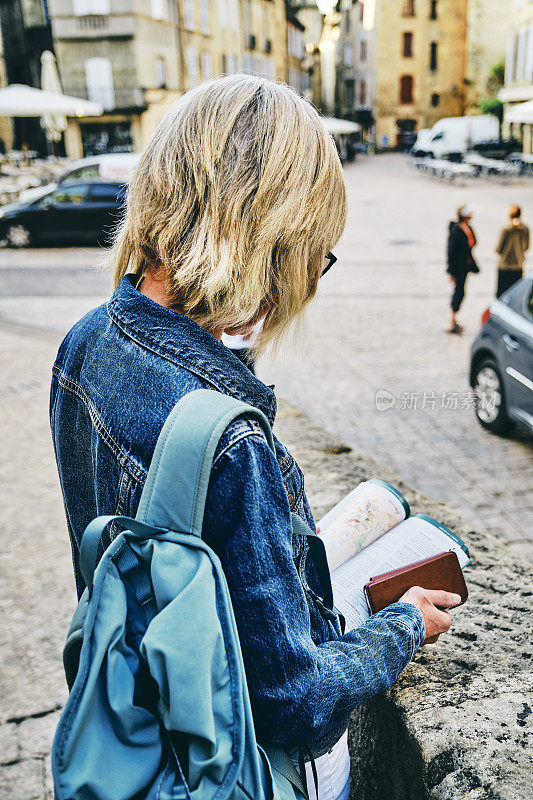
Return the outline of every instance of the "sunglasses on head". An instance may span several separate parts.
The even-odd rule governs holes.
[[[325,265],[321,273],[321,277],[325,275],[337,261],[337,257],[331,252],[327,252],[325,256]]]

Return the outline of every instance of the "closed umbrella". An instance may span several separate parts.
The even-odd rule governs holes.
[[[41,87],[43,91],[51,92],[62,96],[62,89],[56,63],[55,57],[51,51],[47,50],[42,53],[41,58]],[[50,142],[55,143],[59,142],[63,133],[67,128],[67,120],[65,115],[59,116],[50,114],[46,114],[41,119],[41,126],[45,129],[47,138]]]
[[[325,128],[332,134],[348,134],[357,132],[361,130],[361,126],[357,123],[347,120],[330,117],[323,117],[321,118]]]

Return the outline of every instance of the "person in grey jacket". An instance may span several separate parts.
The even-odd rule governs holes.
[[[510,223],[501,232],[496,251],[499,255],[497,286],[496,294],[498,298],[517,281],[522,277],[525,255],[529,247],[530,239],[529,228],[521,222],[521,208],[514,204],[508,211]]]

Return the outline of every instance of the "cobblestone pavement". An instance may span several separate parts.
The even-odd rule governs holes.
[[[410,171],[401,155],[362,158],[346,169],[350,206],[346,235],[334,250],[339,260],[321,283],[319,298],[308,311],[309,345],[306,359],[298,349],[292,358],[285,351],[275,364],[265,364],[259,373],[265,381],[275,383],[279,395],[286,397],[359,452],[369,455],[399,474],[425,494],[450,505],[474,525],[494,533],[516,551],[533,559],[533,464],[530,435],[518,430],[505,439],[493,436],[479,426],[470,405],[468,374],[470,343],[478,331],[481,313],[494,298],[496,259],[493,249],[510,203],[521,204],[526,221],[533,225],[533,184],[496,185],[482,180],[462,187],[445,184]],[[477,210],[473,222],[478,237],[477,258],[482,274],[468,277],[467,296],[459,314],[466,330],[462,338],[446,335],[450,291],[444,261],[447,227],[458,206],[467,201]],[[376,411],[375,397],[380,389],[394,394],[395,406],[387,411]]]
[[[347,169],[351,203],[347,234],[337,250],[339,262],[323,282],[320,296],[310,312],[310,343],[307,361],[283,354],[276,364],[261,365],[262,377],[277,384],[278,390],[360,453],[367,453],[432,498],[446,501],[474,523],[493,530],[513,548],[531,554],[531,441],[521,432],[502,440],[482,432],[467,408],[402,410],[399,399],[402,392],[465,392],[469,341],[477,327],[479,315],[492,296],[494,263],[491,248],[505,208],[511,201],[529,205],[533,223],[532,190],[479,184],[468,191],[441,185],[408,173],[401,157],[386,157],[363,159]],[[0,800],[52,800],[48,755],[52,733],[66,696],[59,653],[75,600],[63,511],[48,432],[47,403],[50,367],[62,334],[73,322],[107,295],[110,281],[101,266],[102,251],[70,248],[18,251],[0,250],[0,433],[3,457],[0,462],[2,522],[2,561],[0,567],[0,614],[3,620],[0,674]],[[449,289],[443,277],[444,226],[454,207],[465,198],[477,206],[482,275],[471,281],[463,315],[468,333],[462,340],[444,336]],[[380,413],[375,410],[374,393],[382,387],[399,398],[394,409]],[[311,487],[320,503],[332,502],[330,485]]]
[[[308,311],[308,347],[286,348],[274,363],[260,365],[259,374],[329,430],[349,443],[356,451],[372,456],[431,497],[451,505],[472,524],[495,533],[514,550],[533,560],[533,464],[530,435],[518,429],[505,439],[488,434],[479,426],[473,414],[467,376],[470,345],[479,327],[480,315],[494,297],[496,258],[493,248],[510,203],[522,204],[525,219],[533,225],[533,185],[522,181],[504,185],[480,180],[461,187],[443,183],[410,171],[402,155],[363,157],[346,168],[350,205],[346,233],[336,249],[339,261],[322,282],[319,295]],[[0,324],[18,332],[65,331],[76,319],[106,296],[110,284],[101,249],[51,248],[38,250],[0,251]],[[475,207],[474,225],[480,241],[476,253],[482,274],[468,278],[467,296],[459,315],[466,328],[463,337],[446,336],[450,287],[443,267],[447,226],[458,205],[467,201]],[[395,406],[387,411],[376,410],[376,393],[382,389],[394,396]]]

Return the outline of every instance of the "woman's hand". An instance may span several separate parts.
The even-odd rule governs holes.
[[[461,601],[461,597],[457,594],[441,590],[427,590],[418,586],[411,587],[398,601],[414,604],[420,611],[424,619],[426,634],[423,644],[433,643],[437,641],[439,635],[449,630],[451,623],[451,617],[448,611],[443,609],[456,607]]]
[[[452,284],[455,284],[456,282],[456,280],[454,276],[453,275],[449,275],[449,279]]]

